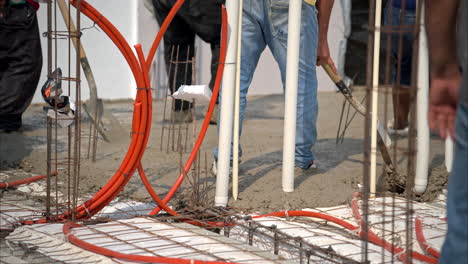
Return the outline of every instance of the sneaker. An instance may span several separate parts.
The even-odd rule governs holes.
[[[394,118],[387,123],[388,130],[388,134],[394,136],[407,136],[408,134],[409,129],[408,126],[404,128],[400,129],[394,129],[394,122],[395,124]]]
[[[314,169],[318,169],[317,162],[313,160],[309,163],[309,164],[307,168],[303,169],[305,170]]]
[[[295,168],[295,173],[299,174],[304,172],[306,171],[318,169],[317,162],[313,160],[312,160],[306,168],[302,168],[297,166]]]
[[[210,124],[216,125],[217,124],[219,109],[219,105],[217,104],[216,103],[210,120]]]
[[[211,174],[215,177],[217,177],[217,172],[218,174],[217,167],[217,162],[215,159],[212,164],[211,170]],[[232,174],[232,166],[230,166],[229,173],[230,177]]]

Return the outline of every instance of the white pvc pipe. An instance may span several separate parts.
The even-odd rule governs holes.
[[[375,25],[373,55],[373,67],[372,90],[372,100],[371,133],[371,148],[370,189],[370,194],[372,198],[376,192],[376,178],[377,156],[377,137],[378,103],[378,90],[379,80],[380,42],[380,34],[382,7],[382,0],[377,0],[375,8]]]
[[[216,185],[215,206],[226,206],[228,201],[229,174],[230,164],[230,152],[232,139],[233,117],[234,90],[236,67],[237,43],[237,27],[239,7],[239,1],[226,1],[226,6],[228,17],[228,42],[225,67],[223,76],[222,85],[221,115],[219,125],[219,134],[218,153],[217,172]]]
[[[238,24],[237,39],[237,50],[236,59],[237,63],[236,68],[235,89],[234,122],[234,127],[233,134],[234,132],[233,141],[233,160],[232,183],[232,194],[235,201],[238,197],[238,185],[239,151],[239,129],[240,107],[240,76],[241,54],[242,30],[243,0],[239,0]]]
[[[283,154],[282,185],[284,192],[294,192],[294,170],[295,148],[296,126],[296,118],[297,96],[299,61],[300,39],[300,34],[302,9],[302,0],[290,0],[289,9],[288,32],[287,67],[285,89],[285,106],[284,129]]]
[[[453,139],[450,137],[452,136],[447,136],[446,140],[445,141],[445,164],[446,168],[449,173],[452,171],[453,158],[454,154],[454,146]]]
[[[428,180],[429,163],[430,141],[430,131],[428,123],[429,74],[429,67],[427,38],[424,21],[424,7],[423,5],[420,21],[420,31],[418,61],[418,77],[417,107],[417,146],[416,169],[414,192],[418,194],[422,194],[426,191]],[[424,2],[418,2],[424,5]]]

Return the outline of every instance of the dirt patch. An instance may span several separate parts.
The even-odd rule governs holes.
[[[243,152],[239,178],[239,200],[229,199],[229,206],[245,211],[267,212],[315,207],[325,207],[339,205],[347,202],[362,180],[363,170],[363,119],[357,116],[349,128],[343,142],[337,145],[335,139],[341,107],[342,95],[334,93],[319,93],[319,103],[318,138],[313,150],[317,157],[318,169],[307,171],[295,169],[295,192],[285,194],[282,190],[282,146],[284,99],[281,95],[250,97],[241,140]],[[155,191],[163,198],[179,175],[179,167],[187,158],[194,140],[193,131],[199,131],[206,106],[198,106],[196,126],[183,124],[174,128],[173,133],[166,131],[162,138],[162,116],[163,102],[155,100],[152,131],[142,164]],[[130,129],[132,114],[132,102],[107,103],[105,107],[117,117],[127,131],[117,141],[109,143],[100,140],[98,146],[97,160],[94,164],[87,157],[87,142],[88,121],[83,119],[83,136],[81,141],[80,194],[92,195],[100,189],[117,171],[127,151],[130,140]],[[29,108],[25,115],[25,131],[13,139],[2,134],[2,154],[6,148],[13,153],[8,161],[9,167],[19,167],[36,174],[43,174],[46,170],[46,137],[45,122],[39,121],[46,118],[39,105]],[[210,174],[213,150],[218,142],[216,126],[210,126],[201,150],[200,171],[201,175],[199,182],[203,184],[203,191],[208,195],[202,199],[211,204],[214,199],[216,178]],[[434,138],[431,143],[432,151],[431,174],[428,191],[421,197],[421,201],[430,201],[446,185],[446,171],[438,158],[444,151],[443,142]],[[66,173],[68,152],[67,129],[58,129],[58,144],[52,148],[57,151],[59,173],[59,180],[66,184],[68,177]],[[140,201],[152,201],[136,172],[120,195]],[[191,199],[185,191],[192,189],[190,182],[186,180],[173,204],[184,204],[183,199]],[[187,138],[187,149],[181,154],[172,150],[172,142],[179,143],[179,132],[184,146]],[[169,134],[174,135],[176,139],[168,138]]]

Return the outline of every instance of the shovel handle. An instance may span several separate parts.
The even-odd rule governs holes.
[[[333,81],[335,84],[339,83],[342,79],[333,69],[329,64],[323,64],[322,66],[326,72]]]

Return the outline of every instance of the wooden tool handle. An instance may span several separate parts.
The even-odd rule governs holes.
[[[322,66],[329,76],[333,81],[335,83],[337,83],[341,81],[342,79],[333,69],[329,64],[323,64]]]

